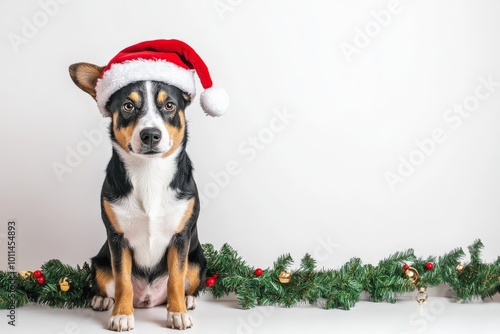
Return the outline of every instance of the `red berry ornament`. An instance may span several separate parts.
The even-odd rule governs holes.
[[[216,281],[213,277],[210,277],[206,279],[206,285],[207,287],[211,287],[215,285]]]
[[[432,262],[428,262],[425,264],[425,268],[428,270],[432,270],[434,268],[434,264]]]
[[[409,269],[409,265],[405,263],[403,266],[403,270],[405,270],[405,271]]]
[[[213,279],[217,280],[218,276],[217,272],[216,274],[215,272],[212,276]]]
[[[255,276],[259,277],[263,274],[263,270],[260,268],[256,268],[254,272]]]
[[[39,277],[38,276],[37,280],[39,284],[44,284],[45,282],[45,277],[43,276]]]
[[[37,279],[41,277],[43,277],[43,273],[39,270],[35,270],[33,273],[33,277]]]

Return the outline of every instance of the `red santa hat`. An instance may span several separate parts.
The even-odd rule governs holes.
[[[115,56],[106,66],[96,84],[96,98],[99,109],[104,116],[111,116],[106,108],[106,104],[113,93],[133,82],[149,80],[163,82],[174,86],[186,93],[193,99],[196,93],[194,76],[194,72],[196,72],[204,89],[200,97],[201,108],[210,116],[220,116],[225,112],[229,104],[229,99],[225,89],[213,87],[211,78],[207,67],[198,54],[187,44],[178,40],[153,40],[139,43],[124,49]]]

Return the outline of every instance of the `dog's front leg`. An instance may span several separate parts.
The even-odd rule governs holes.
[[[112,315],[108,323],[108,329],[118,331],[134,329],[133,289],[131,280],[132,260],[131,250],[118,241],[112,245],[110,243],[112,269],[115,286],[115,304],[112,313]]]
[[[169,276],[167,286],[167,327],[177,329],[185,329],[190,328],[193,324],[190,315],[188,314],[185,299],[185,283],[188,265],[187,255],[189,246],[188,242],[182,241],[183,238],[175,237],[168,250],[167,261]]]

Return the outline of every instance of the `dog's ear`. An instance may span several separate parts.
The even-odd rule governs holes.
[[[185,102],[185,105],[186,107],[190,105],[191,101],[191,98],[189,94],[185,92],[184,93],[183,91],[182,96]]]
[[[105,67],[102,67],[88,63],[82,63],[84,62],[74,64],[69,67],[69,73],[74,83],[81,89],[86,92],[90,95],[96,100],[96,93],[95,86],[98,79],[100,75]]]

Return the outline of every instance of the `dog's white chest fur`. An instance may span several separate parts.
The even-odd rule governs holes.
[[[167,158],[160,158],[146,159],[125,157],[125,153],[121,155],[127,170],[128,175],[133,187],[132,191],[128,196],[117,201],[112,204],[118,223],[133,251],[133,257],[136,264],[144,268],[154,267],[163,257],[172,237],[177,230],[188,205],[188,201],[176,199],[177,190],[168,187],[176,171],[176,162],[177,154],[175,153]]]

